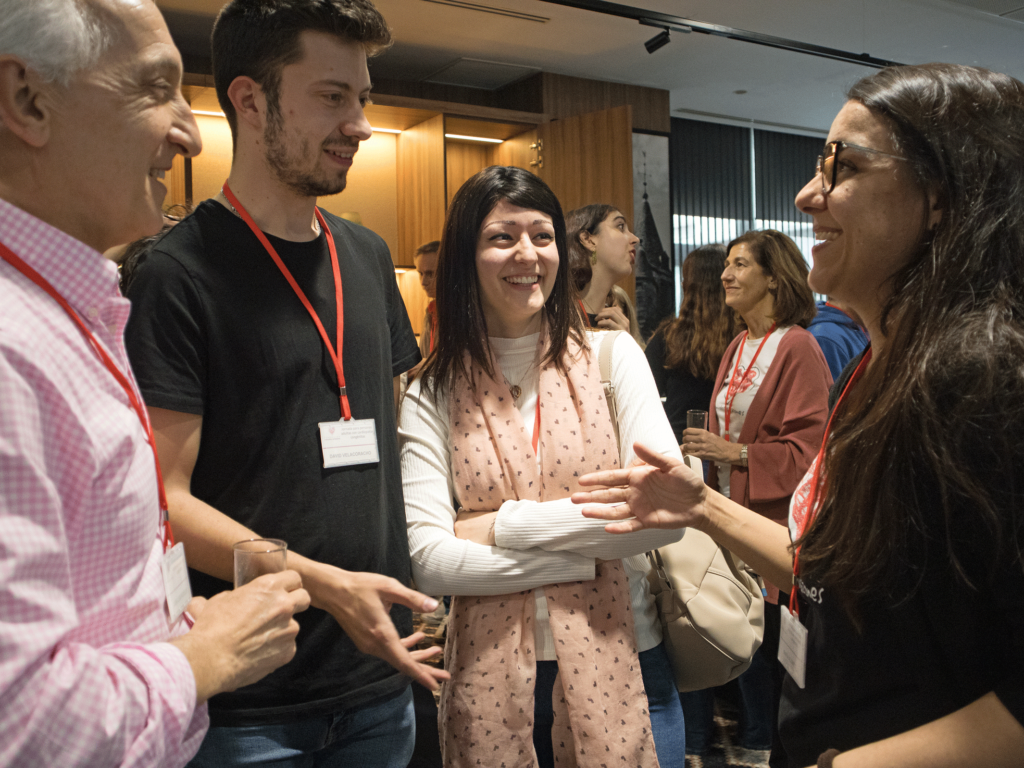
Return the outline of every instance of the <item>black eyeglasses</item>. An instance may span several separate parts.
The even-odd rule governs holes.
[[[908,159],[901,156],[866,147],[861,146],[842,141],[834,141],[826,144],[825,152],[817,157],[816,172],[822,176],[822,187],[823,193],[828,194],[832,192],[837,182],[838,165],[837,160],[841,151],[845,149],[851,149],[901,160]]]

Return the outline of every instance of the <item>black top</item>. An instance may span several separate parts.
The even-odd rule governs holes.
[[[980,587],[974,591],[955,578],[940,541],[923,569],[924,580],[911,598],[895,607],[879,598],[862,609],[862,631],[858,631],[825,585],[798,579],[800,619],[808,631],[806,689],[801,689],[786,675],[779,712],[781,738],[791,767],[814,765],[819,755],[830,747],[843,751],[913,729],[959,709],[993,690],[1017,720],[1024,722],[1024,574],[1019,563],[1001,562],[993,578],[985,575],[992,554],[965,509],[963,540],[978,542],[968,549],[967,568]],[[831,407],[862,356],[850,362],[831,390]],[[937,505],[932,488],[920,487],[920,504]]]
[[[344,370],[353,418],[375,418],[380,463],[324,470],[317,423],[341,418],[336,368],[308,313],[248,226],[218,203],[207,201],[175,228],[140,263],[128,294],[134,305],[126,331],[127,350],[147,405],[203,416],[200,451],[192,477],[192,494],[262,535],[286,540],[292,551],[348,570],[378,572],[410,583],[410,569],[391,379],[416,364],[421,357],[399,292],[387,246],[371,231],[325,213],[337,246],[344,295]],[[211,720],[217,726],[289,721],[309,713],[343,710],[382,700],[403,690],[408,681],[382,660],[359,653],[331,615],[312,608],[296,617],[301,627],[295,659],[260,682],[210,700]],[[298,243],[268,237],[317,312],[332,342],[336,343],[336,301],[330,258],[324,233],[311,242]],[[190,572],[194,594],[210,596],[233,585],[195,571]],[[403,636],[412,633],[409,609],[394,607],[391,614]]]
[[[682,440],[682,432],[686,428],[687,410],[710,410],[715,378],[701,379],[696,377],[684,366],[667,370],[664,366],[666,354],[664,334],[659,329],[648,343],[645,352],[660,395],[665,398],[664,405],[667,416],[678,441]]]

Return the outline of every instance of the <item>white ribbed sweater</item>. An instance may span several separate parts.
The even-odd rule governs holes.
[[[421,378],[409,387],[402,404],[399,423],[401,465],[413,574],[417,589],[432,595],[495,595],[535,588],[537,599],[537,659],[555,660],[542,588],[546,584],[595,578],[595,560],[623,559],[630,584],[638,649],[644,652],[661,642],[661,631],[647,581],[648,564],[643,552],[680,540],[680,530],[647,530],[618,536],[604,532],[604,521],[587,519],[569,499],[548,502],[506,501],[496,517],[494,548],[454,537],[455,495],[451,480],[448,397],[443,393],[437,400],[421,388]],[[682,458],[662,405],[644,353],[628,334],[622,333],[614,341],[611,372],[619,411],[622,466],[634,461],[633,443],[638,441],[663,454]],[[529,439],[532,435],[538,388],[538,370],[535,364],[538,334],[516,339],[488,339],[507,380],[521,386],[520,409]],[[596,356],[607,332],[588,331],[587,338]]]

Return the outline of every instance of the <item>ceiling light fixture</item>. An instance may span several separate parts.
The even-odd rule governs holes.
[[[502,139],[487,138],[455,134],[447,134],[446,132],[445,137],[451,139],[490,143],[499,144],[504,143]]]
[[[212,111],[201,110],[191,109],[192,113],[198,115],[212,116],[219,117],[225,117],[224,112]]]
[[[646,49],[648,54],[652,54],[669,43],[670,41],[670,34],[668,29],[663,29],[662,31],[644,43]]]
[[[850,52],[734,28],[694,20],[602,0],[540,0],[543,2],[635,20],[641,24],[679,31],[689,31],[741,41],[875,68],[898,66],[899,62],[876,58],[866,53],[858,54]]]
[[[383,128],[373,127],[371,131],[375,132],[393,134],[401,134],[403,130],[395,129]]]

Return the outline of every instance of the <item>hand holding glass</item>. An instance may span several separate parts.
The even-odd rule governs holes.
[[[233,545],[234,561],[234,587],[238,588],[263,575],[285,571],[287,567],[286,563],[287,545],[283,540],[275,539],[252,539],[238,542]]]

